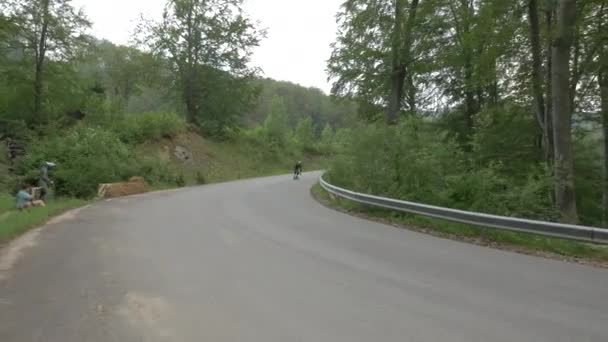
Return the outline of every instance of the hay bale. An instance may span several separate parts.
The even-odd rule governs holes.
[[[148,192],[147,185],[142,177],[132,177],[129,182],[114,183],[100,184],[98,188],[98,197],[103,198],[113,198],[126,196],[144,193]]]

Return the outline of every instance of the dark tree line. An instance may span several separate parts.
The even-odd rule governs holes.
[[[392,125],[408,115],[423,117],[433,116],[437,120],[450,123],[448,128],[456,132],[465,150],[472,153],[473,138],[478,134],[480,118],[489,110],[514,106],[526,110],[536,124],[537,135],[533,147],[552,172],[554,183],[553,200],[564,222],[578,222],[575,146],[579,140],[576,133],[582,127],[597,127],[601,121],[606,139],[606,48],[608,44],[607,9],[608,3],[604,0],[542,0],[400,0],[384,1],[346,0],[338,16],[340,28],[328,69],[334,81],[333,93],[338,96],[352,98],[368,105],[370,118],[376,118],[379,111],[383,112],[387,124]],[[608,198],[608,171],[603,171],[604,198]],[[604,204],[604,215],[608,215],[608,205]],[[608,160],[606,147],[602,158]]]

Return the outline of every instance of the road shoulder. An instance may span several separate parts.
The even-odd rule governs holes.
[[[608,246],[599,246],[565,240],[549,238],[522,233],[505,232],[450,223],[440,220],[393,212],[386,210],[367,207],[344,199],[339,199],[328,193],[317,183],[310,190],[312,197],[318,202],[328,208],[364,219],[389,225],[394,227],[423,233],[441,238],[459,241],[491,248],[544,258],[608,269]]]

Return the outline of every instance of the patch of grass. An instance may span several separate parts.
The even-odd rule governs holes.
[[[0,195],[0,243],[3,243],[30,229],[43,224],[48,221],[51,217],[58,215],[70,209],[83,206],[87,201],[72,199],[59,199],[51,201],[47,207],[43,208],[33,208],[28,211],[21,211],[13,210],[14,206],[14,199],[7,195]]]
[[[604,267],[608,267],[608,247],[600,246],[561,239],[545,237],[539,235],[499,230],[449,222],[442,220],[407,214],[365,206],[349,200],[333,198],[317,183],[311,190],[312,195],[320,202],[331,208],[366,218],[429,234],[451,239],[464,241],[481,245],[523,253],[546,257],[593,264]]]
[[[8,165],[6,145],[2,142],[0,142],[0,192],[10,190],[12,183],[11,178],[8,171]]]
[[[0,214],[2,214],[7,211],[13,209],[15,205],[15,201],[14,197],[7,194],[0,193]]]

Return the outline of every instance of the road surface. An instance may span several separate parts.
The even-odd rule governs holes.
[[[89,341],[253,341],[268,342],[309,341],[313,342],[394,341],[464,342],[487,341],[608,341],[608,271],[522,255],[442,239],[362,220],[324,208],[311,198],[308,190],[319,174],[307,174],[298,182],[287,176],[248,180],[103,202],[57,220],[46,227],[25,236],[4,251],[0,265],[0,341],[84,342]]]

